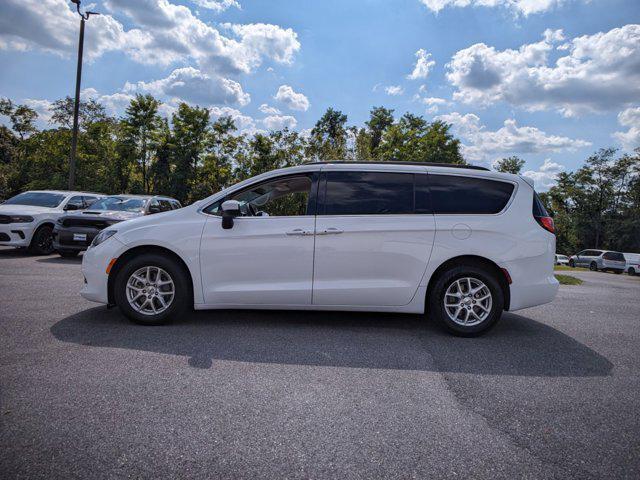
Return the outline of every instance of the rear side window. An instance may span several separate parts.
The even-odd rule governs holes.
[[[623,254],[618,252],[608,252],[603,255],[603,258],[607,260],[620,261],[625,261],[625,258]]]
[[[507,204],[514,190],[514,185],[510,183],[479,178],[461,176],[429,174],[429,180],[432,206],[434,214],[493,214],[501,212]]]
[[[409,214],[413,213],[414,194],[413,189],[413,174],[399,173],[365,172],[328,172],[326,184],[325,203],[325,215],[370,215],[393,214]]]
[[[549,215],[543,203],[536,192],[534,192],[533,205],[533,216],[536,217],[548,217]]]

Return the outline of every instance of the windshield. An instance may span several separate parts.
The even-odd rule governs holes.
[[[62,202],[66,195],[61,194],[42,192],[24,192],[5,201],[4,205],[22,205],[55,208]]]
[[[121,211],[132,212],[138,212],[143,210],[147,199],[138,198],[116,197],[108,197],[97,201],[90,206],[90,211],[101,210]]]

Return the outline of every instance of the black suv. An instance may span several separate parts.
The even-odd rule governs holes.
[[[57,220],[53,233],[53,246],[62,257],[72,257],[87,249],[96,235],[103,229],[116,223],[141,216],[173,210],[182,207],[179,201],[169,197],[157,196],[123,195],[116,195],[102,198],[98,200],[81,213],[68,214],[61,217]]]

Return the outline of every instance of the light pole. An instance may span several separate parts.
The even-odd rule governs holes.
[[[75,99],[73,117],[73,125],[71,150],[68,185],[69,190],[73,190],[75,182],[76,156],[78,133],[78,123],[80,95],[83,53],[84,34],[85,22],[92,15],[100,15],[96,12],[88,11],[81,13],[80,6],[81,0],[70,0],[76,5],[77,11],[81,18],[80,29],[78,52],[77,69],[75,95]]]

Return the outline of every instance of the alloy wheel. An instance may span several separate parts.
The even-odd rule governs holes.
[[[161,313],[168,309],[174,300],[175,294],[175,286],[170,274],[161,268],[154,266],[146,266],[135,271],[129,278],[126,285],[126,297],[130,305],[135,311],[145,315],[156,315]]]
[[[487,285],[479,279],[471,277],[464,277],[456,280],[447,288],[444,298],[444,305],[446,313],[453,322],[463,326],[474,326],[480,324],[488,318],[491,312],[493,299],[491,292]]]

